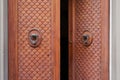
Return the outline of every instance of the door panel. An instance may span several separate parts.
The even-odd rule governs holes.
[[[59,58],[60,50],[59,51],[60,43],[60,38],[59,40],[60,34],[60,1],[58,0],[9,0],[9,80],[59,80],[59,68],[60,62]],[[34,43],[36,41],[31,41],[30,39],[34,39],[38,38],[37,43]],[[31,46],[32,42],[33,42],[33,45],[36,45],[38,42],[38,45],[36,46]],[[30,37],[33,36],[33,38]]]
[[[109,40],[108,30],[109,30],[108,26],[109,18],[108,7],[109,9],[108,2],[110,1],[106,0],[70,0],[69,5],[69,26],[70,27],[69,32],[69,67],[70,65],[69,72],[69,79],[72,80],[108,80],[109,70],[109,66],[108,62],[109,58],[108,52]],[[83,40],[87,38],[89,39],[87,40]],[[84,36],[86,35],[87,37]],[[88,42],[85,42],[86,41]]]

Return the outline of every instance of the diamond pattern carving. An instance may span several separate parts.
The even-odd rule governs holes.
[[[52,36],[53,38],[52,29],[52,8],[51,3],[52,5],[52,0],[18,0],[17,4],[18,6],[18,25],[17,43],[18,57],[18,80],[52,80],[54,79],[53,74],[54,76],[54,64],[53,57],[54,59],[53,49],[53,45],[52,40],[53,42]],[[30,47],[30,46],[28,42],[28,32],[33,28],[35,28],[40,30],[42,34],[42,39],[43,39],[39,47],[35,48]]]
[[[75,9],[74,7],[75,11],[75,25],[74,36],[75,34],[74,38],[73,51],[74,49],[73,54],[73,80],[102,80],[101,76],[102,66],[101,62],[102,48],[101,49],[102,39],[101,41],[102,33],[101,35],[102,30],[101,13],[101,0],[75,0]],[[92,44],[88,47],[84,46],[81,42],[81,37],[84,32],[85,31],[87,30],[91,32],[93,36],[93,40]]]

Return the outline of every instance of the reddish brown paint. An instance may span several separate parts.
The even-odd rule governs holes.
[[[33,77],[29,76],[25,77],[24,75],[21,76],[23,77],[19,76],[24,73],[20,72],[20,68],[21,70],[25,70],[21,68],[26,65],[33,57],[33,56],[28,60],[26,61],[25,65],[21,66],[21,63],[26,59],[24,58],[23,57],[22,61],[19,61],[22,57],[23,56],[28,53],[30,54],[32,54],[33,51],[37,49],[37,50],[41,50],[40,45],[42,48],[42,46],[44,42],[42,42],[41,43],[39,46],[40,47],[34,48],[30,47],[30,45],[28,43],[28,39],[26,38],[28,35],[29,30],[27,29],[24,31],[23,29],[23,33],[20,33],[20,32],[25,26],[20,27],[26,18],[24,20],[23,19],[21,24],[20,20],[25,16],[23,15],[20,19],[20,15],[23,13],[26,15],[27,15],[25,11],[25,14],[24,12],[26,8],[29,12],[29,5],[32,5],[32,0],[8,0],[8,24],[9,22],[8,29],[8,38],[9,60],[9,80],[22,80],[24,77],[27,79],[30,78],[30,80],[36,79],[43,79],[44,76],[44,80],[46,75],[45,75],[42,77],[38,76],[38,78],[36,76],[40,73],[32,73],[32,72],[30,73],[35,75]],[[52,36],[51,41],[52,39],[52,43],[50,45],[54,46],[53,47],[49,49],[51,49],[53,55],[50,56],[52,57],[51,62],[54,64],[51,64],[53,72],[54,73],[50,76],[45,78],[51,78],[55,80],[60,80],[60,1],[58,0],[49,0],[49,2],[42,2],[47,5],[51,4],[50,5],[49,7],[51,8],[50,11],[47,12],[50,13],[51,22],[49,23],[52,24],[48,27],[51,27],[52,32],[50,33]],[[36,8],[38,8],[42,6],[42,4],[37,7],[37,2],[34,2],[33,1],[33,5],[31,8],[36,6]],[[28,48],[24,54],[20,53],[20,48],[22,53],[25,48]],[[29,71],[36,65],[40,66],[42,65],[36,62],[36,64],[30,67],[32,68]],[[41,16],[39,16],[35,19],[39,19],[42,24],[43,17],[41,21],[40,18],[37,18],[42,16],[43,15],[39,14]],[[39,72],[41,72],[42,69],[45,69],[44,65],[40,70]],[[26,39],[24,43],[22,44],[19,42],[24,41],[24,39]],[[48,57],[44,57],[44,60],[47,60],[49,58]],[[40,52],[39,55],[35,57],[37,58],[40,57]],[[44,40],[49,34],[44,37],[43,40],[44,41]],[[24,8],[23,11],[21,11],[19,10],[23,8],[24,7]],[[34,9],[30,14],[36,11]],[[31,53],[28,52],[27,50],[31,50]],[[29,25],[28,27],[29,29],[31,25]],[[34,27],[38,28],[40,27],[35,26]],[[39,62],[41,59],[41,58],[37,61]],[[29,73],[27,71],[25,75]],[[28,44],[26,45],[23,47],[24,44]],[[34,19],[32,18],[29,21]],[[21,54],[21,57],[18,56]],[[27,5],[29,3],[31,3],[31,4]],[[45,8],[45,6],[41,8]],[[33,15],[37,15],[37,13]],[[44,64],[45,66],[48,64]],[[26,5],[26,7],[25,8],[24,6]],[[28,17],[31,15],[26,16]],[[34,23],[35,21],[31,22]],[[37,52],[33,53],[36,54]],[[36,61],[35,59],[32,60]],[[49,71],[48,73],[45,74],[49,74]],[[40,4],[41,2],[38,2]],[[22,37],[22,38],[19,37],[23,36]],[[46,50],[45,47],[44,50]],[[36,5],[34,4],[35,3],[36,3]],[[47,22],[48,18],[46,21]],[[41,25],[39,25],[40,26],[41,28]],[[46,27],[45,24],[44,26]],[[41,31],[43,32],[42,29]],[[33,63],[32,61],[31,64]],[[42,0],[38,0],[40,1]],[[22,6],[21,4],[22,2]],[[48,6],[47,7],[48,9]],[[32,27],[31,28],[32,30]],[[19,29],[20,28],[22,29]]]
[[[69,0],[69,80],[109,80],[109,0]],[[81,41],[81,38],[85,30],[87,30],[91,32],[93,36],[93,40],[92,44],[88,46],[84,46]],[[98,29],[97,27],[100,23],[100,27]],[[95,52],[96,48],[98,50]],[[99,21],[99,24],[96,23]],[[94,30],[97,29],[96,31]],[[99,19],[98,17],[99,15]],[[92,18],[89,18],[90,17]],[[94,57],[95,56],[97,57]],[[99,70],[96,70],[97,69]]]

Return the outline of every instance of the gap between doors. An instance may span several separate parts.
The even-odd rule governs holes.
[[[68,70],[69,70],[68,66],[69,68],[68,63],[68,29],[69,31],[68,26],[68,0],[61,0],[61,18],[60,16],[61,20],[61,26],[60,24],[61,34],[60,32],[61,36],[61,45],[60,43],[61,47],[60,46],[61,50],[60,49],[61,53],[61,71],[60,69],[61,79],[59,80],[68,80],[68,73],[69,75]]]

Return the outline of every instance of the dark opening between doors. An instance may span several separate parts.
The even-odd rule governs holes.
[[[68,80],[68,0],[61,0],[61,80]]]

